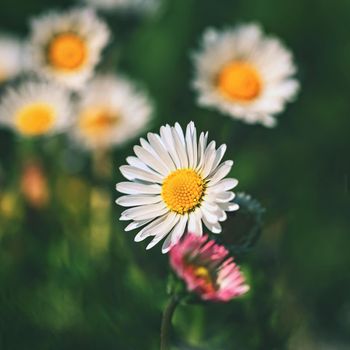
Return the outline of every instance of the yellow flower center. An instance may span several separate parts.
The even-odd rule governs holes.
[[[169,209],[180,214],[184,214],[191,211],[200,204],[204,194],[206,186],[204,181],[201,176],[191,169],[178,169],[167,176],[162,185],[162,196],[164,201]]]
[[[48,104],[44,103],[32,103],[34,104],[27,105],[21,108],[17,113],[15,120],[16,126],[19,131],[23,134],[30,136],[40,135],[45,133],[51,129],[54,124],[56,117],[56,113],[52,106]]]
[[[48,59],[51,64],[55,67],[59,69],[66,70],[73,70],[77,69],[81,67],[85,61],[87,56],[87,48],[85,40],[79,36],[73,33],[63,33],[54,37],[50,43],[48,47]]]
[[[80,116],[79,121],[79,125],[82,131],[86,134],[90,136],[100,136],[107,132],[111,128],[115,126],[118,122],[119,118],[117,115],[112,115],[106,108],[102,107],[90,107],[83,111]]]
[[[215,290],[215,286],[208,268],[207,268],[203,266],[199,266],[194,268],[193,272],[196,277],[201,279],[204,282],[202,286],[207,292],[213,291]]]
[[[219,74],[217,83],[219,91],[225,96],[232,100],[239,101],[248,102],[256,98],[260,94],[262,86],[261,78],[259,74],[255,68],[251,64],[244,62],[237,61],[230,63],[223,68]]]

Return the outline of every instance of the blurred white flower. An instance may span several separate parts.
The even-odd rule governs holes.
[[[217,150],[214,140],[207,145],[208,133],[201,133],[197,141],[197,132],[193,122],[187,125],[185,134],[177,122],[173,128],[168,125],[160,127],[160,135],[148,132],[148,140],[140,139],[141,146],[134,146],[135,157],[127,157],[128,165],[121,166],[120,171],[130,182],[118,183],[116,189],[120,192],[127,195],[117,199],[117,204],[126,207],[132,207],[122,213],[120,220],[133,220],[124,230],[128,231],[145,226],[135,237],[135,241],[141,241],[149,237],[154,237],[146,249],[150,249],[167,236],[162,247],[162,252],[166,254],[180,239],[186,230],[199,236],[203,234],[202,221],[212,233],[221,233],[221,227],[220,222],[226,220],[227,216],[226,211],[233,211],[238,209],[238,205],[231,202],[235,195],[231,191],[239,182],[235,179],[225,179],[232,166],[234,161],[221,162],[226,150],[226,145],[221,145]]]
[[[23,43],[18,39],[14,37],[4,34],[0,34],[0,83],[15,77],[24,69],[23,55],[24,47]]]
[[[159,8],[160,4],[160,0],[84,0],[87,4],[96,8],[106,11],[113,10],[125,12],[143,13],[150,14],[155,12]]]
[[[83,87],[85,83],[92,75],[95,67],[100,60],[101,53],[103,49],[107,44],[110,36],[109,30],[105,23],[97,17],[93,10],[85,8],[80,8],[61,13],[54,12],[35,18],[31,24],[30,49],[32,57],[32,67],[37,73],[42,75],[48,79],[52,79],[73,89],[79,89]]]
[[[110,74],[98,76],[91,81],[86,89],[82,93],[80,102],[78,103],[76,124],[72,131],[72,135],[77,143],[87,148],[107,148],[112,146],[121,144],[130,139],[138,135],[146,126],[150,119],[153,110],[151,102],[147,95],[130,81],[125,78]]]
[[[296,71],[291,52],[285,48],[277,38],[263,35],[261,28],[255,24],[247,24],[221,31],[210,29],[206,30],[203,37],[201,49],[194,54],[195,76],[193,84],[198,93],[198,103],[202,106],[215,108],[225,114],[248,123],[260,123],[268,127],[273,127],[276,123],[274,115],[283,111],[286,103],[294,98],[299,88],[298,82],[292,77]]]
[[[45,134],[50,134],[63,131],[71,124],[72,111],[69,94],[63,87],[55,85],[51,83],[43,82],[26,82],[21,84],[18,88],[9,88],[4,94],[0,102],[0,123],[1,125],[12,129],[24,136],[37,136]]]

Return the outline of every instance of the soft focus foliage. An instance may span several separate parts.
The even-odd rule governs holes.
[[[226,159],[235,159],[233,176],[241,181],[236,190],[248,192],[266,208],[264,229],[256,248],[248,253],[242,248],[236,260],[242,268],[251,289],[245,298],[225,304],[179,306],[174,319],[174,342],[178,349],[232,350],[289,349],[346,349],[350,348],[349,206],[349,151],[350,106],[348,92],[350,86],[349,1],[342,0],[332,3],[326,2],[265,0],[240,1],[164,0],[163,6],[152,16],[105,13],[113,35],[113,45],[106,49],[102,67],[122,72],[143,83],[155,101],[156,115],[150,128],[156,132],[162,124],[178,121],[183,125],[194,119],[199,130],[209,130],[211,139],[228,145]],[[0,129],[0,348],[8,350],[115,349],[158,349],[160,316],[166,299],[168,257],[133,242],[134,233],[123,232],[124,224],[117,221],[122,209],[115,205],[115,184],[123,179],[118,170],[132,150],[133,141],[105,155],[86,153],[71,145],[64,135],[34,141],[22,140],[8,130]],[[190,55],[207,26],[222,28],[244,21],[259,21],[266,31],[282,38],[293,52],[299,69],[300,97],[279,116],[278,126],[272,131],[260,126],[250,126],[197,106],[190,83],[193,73]],[[0,30],[23,38],[28,36],[28,19],[52,8],[67,8],[77,3],[69,0],[1,0]],[[45,177],[46,199],[35,206],[23,189],[23,174],[29,164],[37,164]],[[244,213],[238,212],[229,216],[220,239],[236,246],[241,230],[250,226]]]

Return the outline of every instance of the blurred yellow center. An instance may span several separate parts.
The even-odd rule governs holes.
[[[254,99],[260,94],[262,85],[260,76],[256,69],[250,64],[243,62],[237,61],[229,64],[224,67],[219,74],[217,83],[219,91],[225,96],[229,98],[236,101],[242,101],[246,102]]]
[[[54,37],[49,45],[48,50],[48,59],[52,65],[59,69],[69,70],[73,70],[81,67],[85,61],[87,54],[87,47],[85,41],[79,36],[73,33],[64,33],[58,35]]]
[[[82,112],[79,120],[79,125],[82,131],[91,136],[99,136],[103,134],[113,127],[118,123],[119,117],[116,115],[112,115],[106,108],[102,107],[91,107]]]
[[[15,120],[17,128],[21,133],[26,135],[33,136],[43,134],[50,130],[54,124],[56,117],[56,113],[52,106],[48,104],[44,103],[32,103],[34,104],[27,105],[21,108],[17,113]]]
[[[162,196],[164,201],[169,209],[177,213],[182,214],[189,212],[199,205],[205,192],[205,183],[201,176],[191,169],[179,169],[167,176],[162,185]]]

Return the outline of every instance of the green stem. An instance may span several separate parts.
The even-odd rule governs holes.
[[[169,343],[171,329],[171,325],[172,317],[177,306],[179,302],[180,297],[176,295],[172,295],[163,313],[162,321],[161,326],[161,341],[160,350],[170,350]]]

